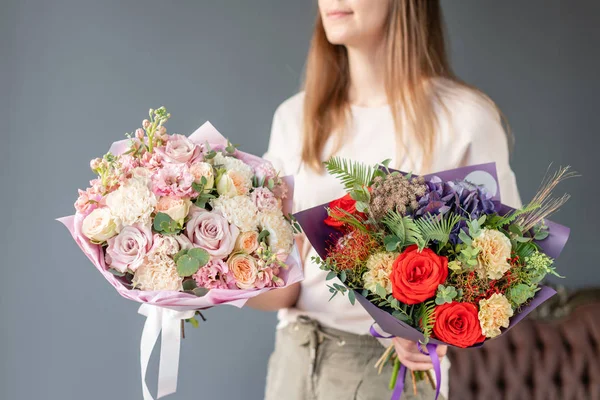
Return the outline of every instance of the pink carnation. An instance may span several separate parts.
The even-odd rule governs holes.
[[[229,269],[226,262],[222,260],[216,259],[209,261],[208,264],[198,270],[193,276],[198,286],[210,289],[235,289],[236,287],[234,278],[229,273]]]
[[[284,281],[276,276],[279,271],[279,267],[270,268],[272,267],[268,267],[258,271],[257,277],[255,282],[255,286],[259,289],[267,287],[280,287],[284,285]]]
[[[260,187],[254,190],[251,195],[251,201],[255,204],[259,211],[267,213],[274,212],[280,209],[280,202],[268,188]]]
[[[168,196],[177,198],[192,197],[196,192],[192,189],[192,185],[194,182],[194,177],[190,172],[188,167],[184,164],[165,164],[162,169],[158,170],[152,177],[153,190],[156,195],[163,196]]]
[[[270,162],[264,162],[255,167],[254,174],[255,172],[256,177],[260,180],[268,181],[270,179],[275,179],[277,176],[277,172],[273,166]]]

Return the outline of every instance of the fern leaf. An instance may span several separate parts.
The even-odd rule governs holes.
[[[347,191],[354,189],[358,186],[359,187],[370,186],[374,175],[374,168],[365,164],[338,157],[332,157],[330,160],[324,163],[326,169],[328,173],[339,178]]]
[[[517,218],[523,215],[528,214],[542,206],[538,203],[530,203],[522,208],[517,210],[512,211],[501,217],[495,220],[494,223],[495,227],[499,228],[510,224],[514,222]]]
[[[430,301],[421,304],[417,313],[417,321],[419,321],[425,340],[423,344],[427,344],[431,336],[432,331],[435,323],[435,302],[430,300]]]
[[[440,215],[433,215],[429,214],[422,218],[415,220],[415,223],[420,231],[423,238],[423,246],[432,241],[435,240],[443,246],[449,241],[450,235],[454,227],[462,219],[458,214],[450,213],[444,216]]]
[[[418,226],[412,218],[407,216],[403,216],[395,211],[389,211],[387,215],[382,219],[382,223],[387,226],[390,231],[399,239],[400,248],[415,244],[420,248],[424,247],[424,239]]]

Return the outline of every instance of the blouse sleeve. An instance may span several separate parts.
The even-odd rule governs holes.
[[[290,124],[294,122],[285,117],[281,105],[276,111],[274,115],[271,130],[270,138],[267,151],[263,157],[272,163],[276,170],[280,171],[282,176],[293,175],[297,173],[296,161],[298,157],[298,151],[297,146],[298,139]]]
[[[468,120],[468,131],[469,143],[462,158],[461,166],[495,162],[499,182],[501,199],[503,203],[514,208],[518,208],[522,206],[515,176],[510,166],[508,140],[499,115],[497,111],[491,106],[479,104],[475,109],[471,110]]]

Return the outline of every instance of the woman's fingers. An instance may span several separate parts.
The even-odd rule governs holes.
[[[415,342],[400,338],[394,338],[393,341],[398,359],[408,368],[412,370],[417,370],[419,371],[432,369],[433,367],[431,360],[429,356],[420,352]],[[447,352],[447,346],[441,345],[437,347],[436,352],[440,358],[444,357]]]

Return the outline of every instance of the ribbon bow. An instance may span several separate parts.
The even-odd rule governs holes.
[[[143,330],[141,339],[140,350],[141,373],[143,396],[144,400],[154,400],[147,386],[145,377],[152,351],[162,330],[158,382],[157,399],[176,392],[179,361],[181,333],[180,328],[181,320],[193,318],[195,314],[195,310],[187,311],[175,311],[170,309],[159,307],[144,303],[139,308],[138,313],[147,317]]]
[[[423,350],[421,343],[417,343],[417,346],[420,352],[425,355],[429,355],[433,365],[436,379],[436,390],[435,399],[437,400],[440,392],[441,380],[441,369],[439,356],[438,356],[436,351],[437,345],[432,343],[426,345],[427,352]],[[402,364],[400,368],[399,375],[390,400],[400,400],[403,391],[407,368]],[[385,336],[376,331],[373,324],[370,328],[370,334],[375,337],[386,339],[394,338],[395,336],[391,335],[389,336]]]

